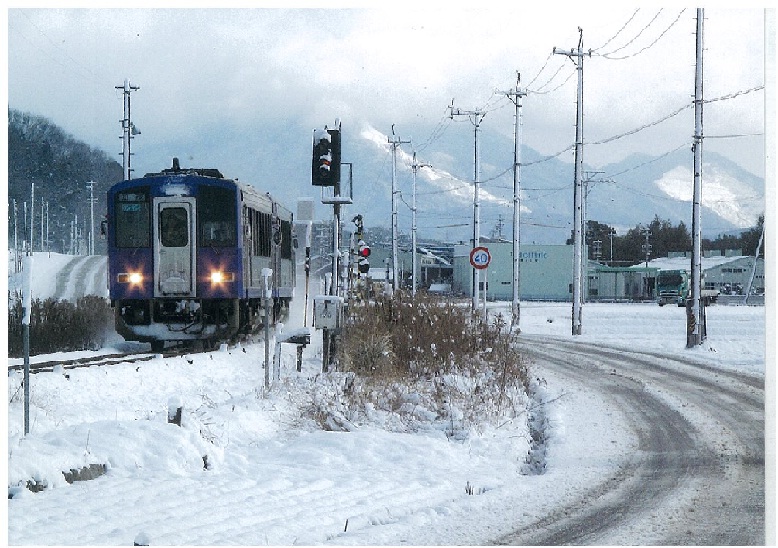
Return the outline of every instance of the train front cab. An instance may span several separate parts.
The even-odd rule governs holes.
[[[240,327],[240,308],[238,300],[242,292],[241,259],[237,227],[238,191],[234,182],[187,175],[173,178],[166,176],[145,178],[118,184],[109,192],[109,217],[113,230],[109,230],[109,293],[115,309],[117,332],[127,339],[151,342],[154,349],[161,349],[166,341],[201,341],[212,343],[235,335]]]

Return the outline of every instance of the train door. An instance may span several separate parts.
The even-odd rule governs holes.
[[[196,258],[195,223],[195,199],[182,197],[154,198],[154,231],[155,297],[195,297]]]

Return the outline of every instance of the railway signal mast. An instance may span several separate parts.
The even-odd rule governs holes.
[[[349,163],[349,176],[345,194],[342,194],[341,173],[341,120],[336,120],[334,129],[314,129],[312,148],[312,185],[322,187],[322,203],[333,205],[332,269],[330,285],[326,292],[329,298],[322,301],[325,311],[330,304],[335,308],[334,317],[339,318],[341,313],[340,299],[341,295],[340,269],[341,217],[341,206],[352,203],[352,175]],[[333,326],[322,327],[323,337],[323,370],[327,371],[335,353],[335,336],[339,330],[339,322],[335,321]],[[316,303],[314,303],[314,320],[316,316]],[[331,188],[331,194],[324,191]]]

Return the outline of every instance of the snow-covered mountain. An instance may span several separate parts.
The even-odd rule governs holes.
[[[459,241],[471,238],[473,214],[473,126],[441,124],[424,132],[425,140],[397,133],[405,141],[413,141],[397,148],[396,183],[400,232],[410,233],[414,148],[419,163],[428,165],[417,170],[417,224],[420,237]],[[589,180],[586,218],[615,227],[619,236],[639,224],[647,225],[657,216],[674,224],[682,221],[691,229],[693,175],[693,155],[689,147],[658,157],[636,154],[615,163],[598,167],[584,166],[584,177]],[[320,203],[320,189],[310,185],[312,128],[290,125],[257,129],[255,141],[245,141],[240,131],[221,133],[219,150],[231,152],[213,157],[213,142],[209,139],[181,140],[178,146],[171,143],[171,150],[185,150],[179,156],[190,165],[218,167],[226,176],[239,177],[273,194],[293,207],[301,196],[314,198],[316,218],[330,218],[331,208]],[[572,230],[574,165],[572,149],[549,159],[527,145],[522,147],[521,181],[521,233],[523,242],[543,244],[565,243]],[[353,175],[353,204],[346,206],[344,218],[361,213],[366,227],[391,225],[392,163],[391,128],[377,128],[367,124],[356,127],[344,123],[342,127],[342,161],[351,164]],[[712,152],[703,154],[702,195],[702,233],[708,238],[753,227],[764,210],[764,181],[723,156]],[[513,212],[513,139],[485,129],[479,132],[480,198],[481,234],[511,236]]]
[[[620,234],[639,224],[648,225],[656,215],[675,223],[682,221],[691,228],[693,177],[693,158],[690,150],[683,149],[661,157],[634,155],[616,163],[597,168],[583,167],[587,191],[586,217],[615,227]],[[473,206],[473,140],[471,132],[459,131],[456,137],[452,129],[434,145],[416,156],[418,162],[432,164],[417,171],[417,186],[419,226],[434,228],[460,223],[468,226],[458,228],[461,238],[470,238]],[[554,158],[542,157],[537,151],[525,146],[522,150],[521,188],[522,242],[561,243],[569,237],[572,225],[574,166],[571,151]],[[725,232],[742,230],[756,225],[758,216],[764,212],[764,180],[750,173],[717,153],[704,154],[702,191],[703,209],[702,229],[705,234],[713,236]],[[501,223],[503,236],[510,236],[513,211],[513,141],[484,131],[480,138],[480,202],[481,234],[488,235]],[[353,141],[361,162],[357,164],[371,166],[371,176],[377,196],[371,193],[371,215],[388,220],[391,176],[391,146],[386,135],[371,127],[366,127],[358,134],[362,139]],[[412,175],[412,144],[397,150],[397,186],[409,203]],[[408,210],[400,205],[400,216],[409,218]],[[356,204],[360,197],[355,183]]]
[[[294,209],[299,198],[314,198],[316,219],[331,218],[331,207],[320,202],[320,189],[310,185],[312,129],[292,120],[285,124],[270,121],[263,127],[223,126],[152,146],[138,138],[133,147],[133,164],[135,176],[169,167],[174,156],[179,157],[183,167],[212,167],[272,194]],[[409,233],[411,226],[412,172],[413,150],[417,150],[417,161],[425,166],[417,169],[417,224],[420,238],[439,238],[453,242],[471,239],[473,215],[474,137],[472,124],[450,122],[446,117],[433,127],[419,127],[417,135],[399,134],[403,141],[412,141],[397,148],[396,184],[400,232]],[[638,224],[647,225],[656,217],[691,227],[692,157],[690,146],[659,157],[636,154],[615,163],[596,167],[584,165],[584,177],[588,182],[586,218],[615,227],[619,236]],[[529,146],[522,146],[521,190],[521,242],[543,244],[563,243],[572,233],[574,168],[572,147],[564,148],[571,143],[560,143],[561,153],[548,158]],[[350,163],[353,176],[353,204],[345,206],[344,218],[362,213],[366,227],[391,226],[392,154],[389,138],[393,128],[378,128],[365,123],[343,121],[342,129],[342,162]],[[710,237],[723,233],[738,232],[756,225],[758,215],[764,212],[764,181],[719,154],[703,153],[703,235]],[[481,235],[511,237],[513,210],[513,139],[486,127],[479,130],[479,186]]]

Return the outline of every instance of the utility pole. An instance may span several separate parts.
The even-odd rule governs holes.
[[[588,260],[587,246],[588,224],[587,210],[588,204],[588,195],[590,190],[589,183],[594,182],[593,176],[605,173],[602,171],[586,171],[583,178],[582,213],[581,211],[582,223],[582,237],[581,241],[582,265],[583,273],[581,279],[581,295],[582,303],[585,303],[589,293]],[[600,179],[596,182],[601,182],[604,180]]]
[[[514,127],[514,166],[513,173],[514,177],[513,194],[513,291],[511,329],[520,332],[520,202],[520,180],[521,158],[522,126],[522,104],[521,100],[527,93],[520,89],[520,73],[517,73],[517,81],[515,89],[504,93],[515,104]]]
[[[30,218],[30,237],[29,250],[31,254],[33,251],[34,235],[35,203],[35,186],[34,181],[31,185],[31,195]]]
[[[50,236],[49,225],[49,203],[47,200],[46,205],[46,250],[48,253],[50,258],[51,255],[49,241]]]
[[[391,223],[392,247],[392,265],[393,279],[392,286],[395,292],[398,288],[398,221],[397,200],[396,165],[396,152],[398,147],[402,144],[409,144],[411,140],[403,140],[395,135],[394,128],[392,124],[392,138],[387,138],[392,147],[392,176],[391,199],[392,216]]]
[[[45,240],[44,236],[45,224],[45,211],[46,203],[41,198],[41,205],[40,228],[40,251],[43,252],[45,251]]]
[[[413,173],[412,186],[412,205],[411,209],[412,213],[412,226],[411,230],[412,234],[412,246],[413,250],[412,255],[412,298],[415,298],[417,287],[417,230],[416,217],[417,213],[416,198],[416,179],[417,171],[423,167],[432,167],[428,164],[424,163],[418,164],[416,157],[416,151],[414,151],[412,169]]]
[[[93,181],[87,182],[87,187],[90,191],[90,224],[88,252],[89,255],[95,255],[94,219],[94,206],[95,202],[94,193],[94,185],[97,184]]]
[[[687,349],[702,344],[704,338],[703,315],[701,299],[701,183],[703,130],[703,33],[704,9],[700,8],[697,10],[696,43],[695,96],[694,100],[695,112],[695,128],[693,145],[694,161],[693,207],[692,216],[692,237],[693,241],[691,263],[691,303],[687,303]]]
[[[758,261],[764,237],[764,224],[763,224],[761,233],[758,242],[754,256],[754,262],[753,266],[747,287],[745,292],[745,296],[743,302],[744,305],[747,305],[749,296],[751,293],[756,271],[758,265]]]
[[[13,199],[14,225],[14,272],[18,273],[20,270],[18,242],[18,213],[17,204],[15,199]]]
[[[453,104],[449,106],[451,120],[456,116],[465,116],[469,118],[474,127],[474,189],[473,212],[473,248],[480,246],[480,204],[479,200],[480,174],[480,168],[478,134],[480,125],[486,115],[486,111],[476,110],[470,110],[454,109]],[[472,310],[477,312],[479,305],[480,270],[473,268],[472,281]]]
[[[133,136],[140,133],[131,122],[130,111],[130,96],[131,92],[140,89],[139,86],[134,86],[130,85],[129,79],[125,79],[123,86],[115,86],[115,89],[119,89],[123,90],[124,102],[124,117],[121,121],[123,132],[122,138],[123,142],[123,150],[121,154],[123,158],[123,172],[124,180],[130,179],[130,174],[132,170],[130,166],[131,162],[131,148],[130,143]]]
[[[643,231],[645,239],[645,243],[643,244],[643,248],[645,255],[645,265],[647,269],[648,267],[649,259],[651,255],[651,250],[652,246],[649,242],[649,237],[651,236],[651,232],[649,227],[645,227]]]
[[[574,250],[573,273],[572,324],[572,335],[580,335],[582,331],[581,281],[582,277],[582,239],[581,232],[582,210],[582,178],[583,156],[583,60],[586,55],[591,56],[591,50],[584,52],[583,46],[582,30],[579,26],[579,41],[577,51],[572,49],[568,51],[558,51],[554,48],[553,53],[567,56],[576,64],[578,73],[575,160],[574,207]]]

